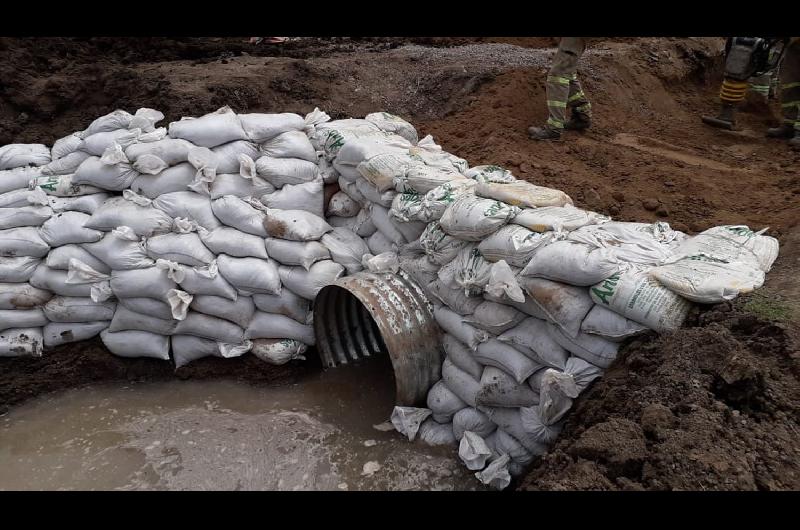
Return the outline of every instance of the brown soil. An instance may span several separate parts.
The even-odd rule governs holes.
[[[583,133],[568,132],[560,143],[534,143],[527,138],[525,127],[545,121],[544,81],[554,41],[546,38],[304,39],[280,45],[249,45],[245,37],[212,39],[0,39],[0,145],[14,141],[50,143],[116,108],[154,107],[164,112],[168,121],[212,111],[225,103],[237,111],[306,113],[317,106],[339,119],[385,109],[405,117],[448,149],[473,164],[498,163],[530,181],[563,189],[581,205],[627,220],[666,220],[678,229],[695,232],[717,224],[734,223],[766,228],[781,239],[781,254],[763,289],[729,307],[714,307],[695,317],[692,325],[673,334],[636,340],[624,349],[618,362],[578,402],[552,454],[537,463],[520,486],[525,489],[790,489],[800,488],[800,444],[798,440],[798,330],[800,295],[798,291],[800,156],[781,142],[763,138],[763,129],[776,122],[776,107],[750,100],[739,112],[740,132],[720,131],[701,124],[699,115],[716,113],[715,97],[721,77],[722,38],[595,39],[578,72],[595,111],[593,128]],[[109,379],[225,376],[280,384],[316,367],[315,362],[275,368],[250,358],[201,360],[175,373],[167,363],[114,358],[94,341],[60,348],[40,359],[3,360],[0,372],[0,402],[6,407],[39,393]]]

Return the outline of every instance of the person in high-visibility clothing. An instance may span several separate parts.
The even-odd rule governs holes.
[[[588,100],[577,78],[577,63],[586,48],[586,39],[581,37],[562,37],[547,78],[546,89],[546,94],[549,116],[546,124],[542,127],[529,126],[528,131],[530,138],[537,140],[559,140],[563,130],[581,130],[589,128],[591,124],[591,104]],[[571,118],[567,120],[567,109],[571,109]]]
[[[767,136],[774,138],[788,138],[791,146],[796,149],[800,149],[800,37],[792,37],[784,53],[779,72],[780,84],[780,99],[783,122],[779,127],[767,129]]]

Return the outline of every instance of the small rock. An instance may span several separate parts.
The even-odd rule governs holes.
[[[664,186],[669,187],[674,187],[675,185],[675,183],[671,181],[665,181],[664,184]]]
[[[375,440],[369,439],[371,440],[366,440],[363,445],[366,447],[371,447],[377,445],[377,443]]]
[[[621,203],[624,202],[625,198],[624,193],[616,191],[618,192],[612,192],[612,198],[616,201]]]
[[[659,201],[655,199],[651,198],[642,201],[643,208],[649,211],[653,211],[659,208]]]
[[[618,216],[621,210],[619,206],[617,205],[613,205],[608,208],[608,211],[611,216]]]
[[[664,207],[660,207],[657,211],[656,209],[656,215],[660,217],[667,217],[670,215],[669,214],[668,210]]]
[[[362,476],[371,476],[381,468],[381,465],[376,461],[370,461],[365,463],[362,470]]]

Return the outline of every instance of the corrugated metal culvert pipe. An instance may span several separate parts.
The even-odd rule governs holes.
[[[404,406],[424,406],[429,388],[440,379],[443,357],[440,329],[433,316],[431,304],[417,284],[400,270],[399,274],[362,272],[339,279],[319,291],[314,304],[314,325],[318,352],[325,368],[348,364],[373,355],[388,354],[392,363],[396,384],[396,404]]]

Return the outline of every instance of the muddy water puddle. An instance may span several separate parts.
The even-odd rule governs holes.
[[[409,442],[397,432],[377,430],[372,426],[386,421],[393,405],[394,385],[387,359],[373,359],[360,366],[342,367],[309,376],[297,384],[283,387],[260,387],[234,381],[178,381],[115,385],[95,385],[46,396],[23,404],[0,417],[0,490],[105,490],[109,489],[130,490],[464,490],[481,489],[479,482],[459,462],[454,447],[431,447],[419,441]]]

